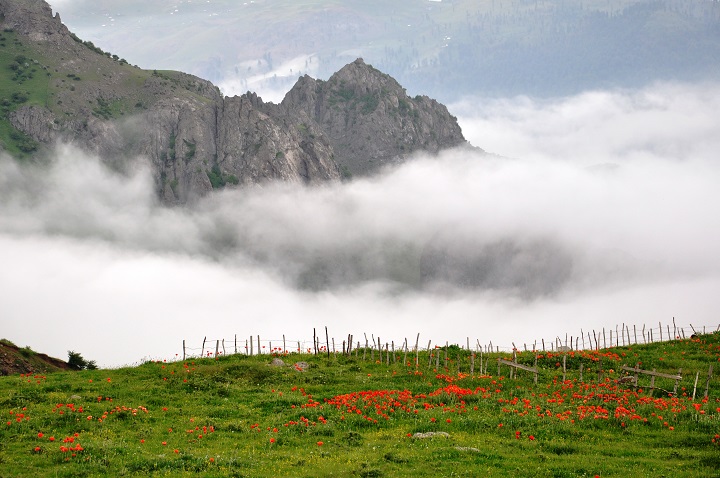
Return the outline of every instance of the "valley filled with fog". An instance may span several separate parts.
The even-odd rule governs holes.
[[[621,324],[656,326],[676,319],[678,325],[717,327],[720,283],[720,161],[719,85],[711,82],[656,83],[641,88],[596,90],[555,98],[469,96],[448,106],[471,143],[488,151],[448,150],[436,157],[422,155],[373,177],[312,187],[276,183],[220,192],[186,207],[161,206],[144,158],[135,158],[129,175],[113,172],[99,159],[67,145],[58,145],[48,165],[20,165],[6,156],[0,159],[0,243],[3,337],[60,358],[73,349],[104,366],[117,366],[151,358],[175,358],[185,339],[192,348],[207,340],[260,335],[263,340],[311,340],[313,329],[326,327],[339,342],[350,333],[363,342],[363,332],[399,344],[420,334],[420,343],[492,343],[503,348]]]

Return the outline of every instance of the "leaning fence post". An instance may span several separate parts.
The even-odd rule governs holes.
[[[206,341],[207,336],[206,338],[205,336],[204,338],[201,351],[201,357],[205,356],[204,355],[204,349]]]

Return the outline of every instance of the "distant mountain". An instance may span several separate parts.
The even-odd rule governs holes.
[[[253,93],[225,98],[214,84],[195,76],[174,71],[143,70],[71,33],[43,0],[0,0],[0,67],[5,76],[1,102],[0,139],[5,150],[18,157],[32,155],[58,140],[71,142],[99,155],[120,170],[126,158],[140,155],[150,159],[159,194],[167,203],[183,202],[216,188],[275,180],[311,183],[373,173],[386,164],[401,161],[416,150],[432,152],[466,143],[455,118],[442,105],[424,95],[411,98],[395,80],[357,58],[324,82],[304,75],[280,104],[267,103]]]
[[[465,95],[565,95],[596,88],[632,87],[659,80],[720,79],[720,2],[711,0],[492,0],[395,0],[391,2],[362,0],[316,0],[299,3],[295,0],[214,0],[206,2],[150,2],[138,0],[76,0],[55,2],[64,19],[83,35],[143,66],[179,69],[211,80],[227,91],[287,90],[302,73],[324,79],[358,56],[396,78],[411,92],[421,92],[447,102]]]

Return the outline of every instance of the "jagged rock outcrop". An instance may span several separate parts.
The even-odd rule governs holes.
[[[318,123],[329,137],[334,149],[338,152],[337,160],[345,172],[355,175],[372,173],[385,164],[401,161],[411,153],[420,150],[434,153],[446,148],[458,146],[466,142],[455,117],[450,114],[445,106],[425,96],[408,97],[405,90],[391,77],[364,63],[363,59],[357,59],[334,74],[328,81],[316,80],[306,75],[299,80],[280,104],[290,111],[304,111]]]
[[[252,92],[238,97],[224,97],[212,83],[184,73],[142,70],[72,35],[43,0],[0,0],[0,26],[24,52],[14,70],[44,73],[48,79],[44,104],[21,101],[8,112],[6,121],[37,143],[49,145],[56,141],[70,141],[120,167],[124,158],[139,156],[149,159],[161,199],[170,203],[182,203],[218,187],[252,184],[274,180],[308,183],[337,180],[344,176],[372,174],[384,165],[400,161],[417,150],[433,152],[465,143],[460,127],[444,106],[422,95],[411,99],[395,80],[358,59],[325,81],[302,77],[279,105],[264,102]]]

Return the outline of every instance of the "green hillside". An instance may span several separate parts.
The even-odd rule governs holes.
[[[246,476],[250,477],[387,476],[534,476],[571,477],[648,476],[703,477],[720,476],[720,385],[715,377],[708,380],[708,371],[720,361],[720,332],[685,340],[591,351],[537,354],[538,382],[535,386],[532,373],[521,371],[511,379],[508,365],[498,369],[497,358],[511,359],[510,354],[474,356],[456,346],[394,356],[363,349],[343,355],[278,354],[286,366],[270,366],[273,357],[237,355],[172,362],[149,362],[134,368],[19,375],[0,378],[0,410],[5,418],[0,429],[0,476]],[[623,365],[672,375],[683,369],[674,395],[675,379],[642,375],[635,387]],[[517,361],[532,366],[536,360],[534,352],[521,352]]]
[[[17,158],[26,158],[42,149],[40,144],[14,127],[11,121],[11,114],[22,107],[42,106],[52,118],[53,128],[60,132],[81,137],[85,132],[89,119],[96,118],[101,120],[122,119],[145,109],[163,97],[189,95],[202,99],[202,91],[209,83],[183,73],[170,71],[144,70],[128,64],[126,60],[72,34],[70,43],[35,42],[11,29],[4,29],[0,34],[0,151],[4,150]]]

